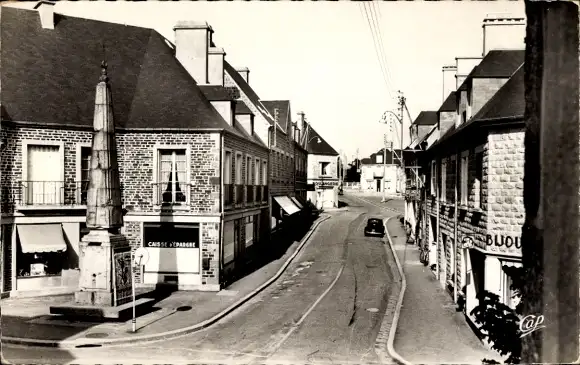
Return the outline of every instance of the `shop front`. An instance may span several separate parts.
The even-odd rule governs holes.
[[[201,231],[199,223],[143,222],[142,245],[148,251],[148,259],[142,267],[143,285],[170,284],[182,287],[202,285],[201,274],[201,257],[200,253]]]
[[[234,214],[225,217],[223,225],[223,243],[222,256],[221,260],[223,269],[222,276],[223,280],[226,284],[234,280],[248,268],[257,257],[260,256],[259,248],[265,244],[269,237],[267,233],[268,228],[267,221],[269,215],[267,209]]]
[[[34,223],[30,222],[24,223],[11,223],[2,225],[3,233],[3,291],[10,292],[10,296],[56,294],[73,292],[77,288],[80,275],[79,264],[79,241],[82,234],[82,222],[56,223],[50,222]]]

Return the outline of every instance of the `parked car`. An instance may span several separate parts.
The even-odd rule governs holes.
[[[367,224],[364,230],[365,237],[368,236],[377,236],[384,237],[385,235],[385,227],[383,223],[383,220],[378,218],[370,218],[367,220]]]

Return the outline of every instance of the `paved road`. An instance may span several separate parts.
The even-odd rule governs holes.
[[[381,238],[366,238],[362,235],[367,216],[385,217],[395,213],[381,210],[358,199],[343,196],[350,210],[330,213],[334,216],[320,225],[316,233],[279,280],[238,310],[206,330],[178,338],[141,345],[100,348],[66,349],[41,349],[4,345],[3,354],[8,361],[15,363],[142,363],[146,362],[165,363],[203,362],[210,363],[379,363],[374,347],[386,307],[392,280],[390,266],[395,264],[385,251]]]

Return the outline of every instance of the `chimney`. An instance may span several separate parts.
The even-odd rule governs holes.
[[[246,67],[242,67],[235,70],[242,76],[245,81],[245,82],[249,84],[249,76],[250,70]]]
[[[219,48],[211,47],[208,53],[208,84],[215,85],[224,86],[224,59],[226,54],[223,48]]]
[[[304,133],[304,131],[305,113],[302,111],[297,113],[299,117],[298,121],[297,122],[298,129]]]
[[[47,1],[43,0],[38,2],[33,9],[37,9],[40,17],[41,25],[43,29],[54,29],[54,7],[55,3],[51,1]]]
[[[480,63],[482,57],[456,57],[456,76],[455,74],[456,80],[456,91],[460,87],[469,74],[473,69],[475,67]]]
[[[442,99],[443,103],[451,91],[456,91],[456,85],[455,76],[457,69],[455,65],[442,66],[443,79],[442,94],[443,92]]]
[[[178,60],[195,80],[200,85],[208,84],[208,53],[211,42],[212,29],[207,22],[179,21],[174,28],[175,34],[176,57]]]
[[[483,32],[483,49],[482,56],[485,56],[490,50],[501,49],[525,49],[526,22],[524,17],[507,14],[487,14],[482,24]]]

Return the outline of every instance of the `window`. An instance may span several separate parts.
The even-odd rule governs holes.
[[[458,169],[456,156],[454,155],[450,157],[450,171],[449,175],[454,178],[450,179],[451,185],[449,190],[448,191],[448,196],[449,194],[447,201],[449,201],[455,203],[455,195],[457,180],[458,177],[457,174]]]
[[[231,151],[227,151],[225,152],[224,165],[224,184],[231,184],[232,182],[232,153]]]
[[[237,152],[236,156],[235,165],[235,181],[237,185],[241,185],[243,184],[242,177],[242,154]]]
[[[25,144],[27,161],[26,176],[23,182],[23,196],[25,204],[62,204],[64,201],[64,183],[62,173],[64,156],[62,154],[64,149],[59,145]]]
[[[224,240],[223,259],[223,263],[226,264],[230,262],[234,259],[235,251],[235,225],[233,219],[232,221],[228,221],[224,223]]]
[[[436,195],[436,176],[437,178],[436,171],[436,163],[434,159],[431,163],[431,167],[430,186],[430,190],[432,195]]]
[[[267,161],[263,161],[262,164],[262,185],[267,185],[268,178]]]
[[[254,216],[250,216],[245,218],[245,247],[249,247],[250,246],[254,243],[254,239],[255,227]]]
[[[178,204],[187,202],[187,191],[188,181],[187,174],[186,153],[186,149],[158,149],[159,158],[158,175],[157,179],[158,189],[161,199],[161,203],[166,204]]]
[[[446,162],[443,161],[441,164],[441,168],[440,181],[441,181],[440,186],[440,194],[439,194],[441,202],[446,202],[446,194],[447,190],[446,187],[447,169]]]
[[[255,160],[254,169],[254,180],[253,184],[256,185],[260,185],[260,161],[257,157]]]
[[[482,208],[483,196],[483,188],[482,184],[483,176],[483,150],[475,153],[475,169],[476,167],[475,176],[476,193],[475,196],[475,208]]]
[[[460,177],[460,190],[459,188],[460,199],[459,201],[462,206],[467,206],[468,202],[468,184],[469,152],[467,151],[461,154]]]
[[[90,165],[91,153],[91,147],[81,147],[80,152],[80,181],[77,182],[77,188],[80,189],[78,193],[80,194],[80,204],[87,204],[87,194],[89,182]]]
[[[374,157],[376,157],[376,163],[378,164],[382,164],[383,162],[383,155],[378,154]]]
[[[328,162],[320,162],[320,175],[325,176],[329,174],[329,167],[330,163]]]
[[[245,181],[246,185],[251,185],[252,181],[252,167],[251,165],[252,159],[250,156],[246,156],[246,167],[245,171],[246,173],[246,177]]]

